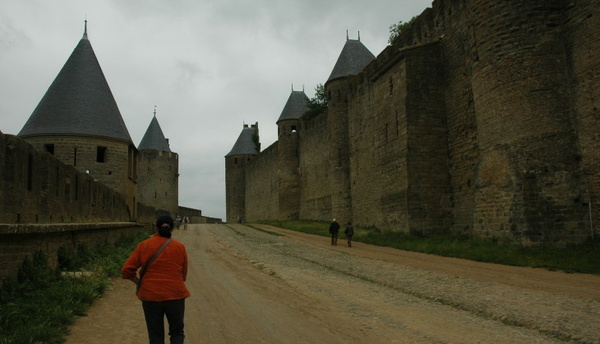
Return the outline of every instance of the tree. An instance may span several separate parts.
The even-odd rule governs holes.
[[[308,100],[307,104],[308,110],[300,117],[303,119],[309,119],[315,117],[319,114],[323,112],[327,109],[327,102],[326,89],[322,84],[318,84],[315,88],[315,96]]]
[[[392,44],[395,39],[399,37],[402,32],[411,27],[416,18],[417,17],[412,17],[410,21],[406,22],[400,21],[396,24],[394,24],[390,25],[389,29],[390,31],[390,35],[388,41],[389,44]]]

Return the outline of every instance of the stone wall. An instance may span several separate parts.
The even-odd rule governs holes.
[[[31,256],[38,251],[42,251],[48,256],[51,267],[57,267],[57,252],[60,247],[74,249],[81,244],[112,243],[125,234],[137,231],[153,230],[151,225],[162,211],[137,201],[133,215],[123,195],[109,186],[95,180],[94,175],[82,172],[60,161],[52,154],[35,149],[30,143],[15,136],[0,133],[0,279],[15,276],[24,259]]]
[[[575,159],[580,159],[582,171],[580,183],[583,190],[580,202],[582,206],[588,205],[594,228],[598,228],[597,223],[600,219],[600,127],[600,69],[600,38],[600,16],[597,11],[592,10],[598,3],[590,2],[588,6],[573,6],[570,2],[566,12],[566,40],[567,64],[573,67],[569,71],[570,88],[573,99],[570,104],[573,114],[572,121],[574,130],[578,135],[578,142],[579,152]]]
[[[149,234],[153,231],[150,225],[139,225],[125,222],[121,223],[115,222],[113,223],[91,224],[11,224],[0,224],[0,279],[16,277],[18,271],[25,259],[30,258],[37,252],[41,251],[46,255],[51,268],[58,268],[58,252],[60,248],[75,250],[81,245],[112,244],[124,235],[146,230]]]
[[[51,154],[38,151],[29,143],[15,136],[0,133],[0,223],[40,223],[81,223],[127,221],[135,220],[140,223],[152,223],[156,217],[157,211],[154,207],[136,202],[135,211],[135,219],[132,219],[131,209],[122,194],[110,187],[97,181],[91,174],[81,172],[72,166],[62,163]]]
[[[503,2],[491,0],[436,0],[404,32],[358,75],[326,84],[330,108],[318,117],[302,122],[298,145],[299,151],[300,219],[354,221],[357,225],[378,227],[382,229],[418,233],[451,232],[531,244],[558,244],[579,243],[598,233],[598,215],[600,211],[599,90],[600,9],[591,2],[575,2],[567,0]],[[252,193],[246,193],[245,207],[258,209],[265,201],[268,206],[276,203],[277,194],[267,178],[278,178],[272,172],[278,162],[247,165],[246,182],[258,185]],[[266,207],[255,213],[257,219],[276,217],[275,208]]]
[[[0,196],[0,223],[60,223],[128,221],[133,218],[124,196],[111,188],[101,183],[95,182],[91,175],[77,171],[73,166],[64,164],[48,153],[38,151],[29,143],[12,135],[0,134],[0,181],[1,185]]]
[[[53,156],[64,164],[73,166],[79,171],[90,175],[97,181],[109,186],[123,195],[130,210],[130,218],[134,219],[136,212],[136,193],[137,149],[129,142],[106,138],[77,135],[44,135],[32,137],[19,137],[31,144],[34,148],[41,152],[48,152],[50,148]]]
[[[279,215],[279,202],[278,197],[279,193],[278,168],[279,170],[278,159],[278,144],[276,142],[246,163],[246,171],[245,175],[246,185],[246,196],[245,211],[246,217],[243,221],[269,220],[278,219]],[[260,200],[258,203],[253,200]],[[249,200],[253,201],[247,202]]]
[[[321,114],[321,115],[303,123],[300,131],[299,154],[299,182],[301,187],[300,196],[300,219],[312,220],[329,221],[332,219],[331,190],[331,184],[329,168],[329,151],[325,148],[328,142],[327,121],[327,114]]]
[[[358,223],[368,223],[377,227],[400,231],[426,233],[436,232],[448,225],[450,217],[448,213],[450,207],[449,200],[448,148],[447,130],[440,76],[439,44],[434,43],[402,50],[391,63],[383,64],[369,70],[368,79],[354,78],[351,88],[348,117],[349,118],[353,220]]]

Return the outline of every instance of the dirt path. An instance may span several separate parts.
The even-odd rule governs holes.
[[[463,259],[442,257],[414,252],[405,251],[363,244],[357,244],[352,249],[352,254],[362,257],[375,259],[420,269],[431,270],[453,275],[512,286],[519,288],[528,289],[578,297],[589,297],[600,301],[600,276],[581,274],[571,274],[560,272],[553,272],[543,269],[538,269],[477,262]],[[328,240],[316,240],[314,235],[302,233],[265,225],[258,225],[258,227],[285,235],[304,244],[326,248],[330,246]],[[346,252],[344,241],[340,239],[341,246],[332,248]]]
[[[187,284],[192,296],[186,302],[186,334],[188,343],[508,343],[552,343],[566,341],[585,343],[600,343],[600,277],[511,267],[438,257],[355,243],[354,247],[330,246],[326,238],[264,226],[265,230],[282,234],[277,236],[238,225],[190,225],[190,229],[176,232],[174,238],[186,244],[190,261],[190,269]],[[139,344],[147,342],[140,302],[135,298],[133,283],[115,279],[113,286],[88,312],[88,316],[77,320],[66,340],[66,344],[129,343]]]

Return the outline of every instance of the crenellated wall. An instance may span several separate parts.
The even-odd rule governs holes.
[[[436,0],[404,32],[358,75],[332,81],[325,85],[329,96],[329,110],[315,118],[301,122],[298,146],[299,151],[300,219],[352,221],[359,225],[413,233],[458,233],[523,243],[559,245],[583,242],[593,235],[598,236],[600,205],[600,115],[598,111],[600,91],[600,8],[593,2],[578,2],[563,0],[500,1],[488,0]],[[265,186],[268,178],[278,178],[270,172],[280,161],[252,165],[245,175],[247,184],[255,177]],[[276,203],[276,194],[261,192],[246,193],[245,208]],[[277,216],[264,208],[255,220]]]

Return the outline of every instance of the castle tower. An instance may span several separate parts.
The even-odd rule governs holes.
[[[87,36],[87,20],[83,36],[18,135],[38,149],[52,154],[61,161],[91,175],[98,181],[106,184],[123,194],[126,198],[131,218],[136,218],[136,171],[137,151],[131,139],[125,124]]]
[[[352,221],[352,209],[350,175],[349,137],[348,118],[348,100],[349,84],[348,77],[359,74],[375,57],[360,41],[360,37],[356,41],[348,38],[325,85],[328,101],[328,118],[330,161],[330,172],[332,196],[331,198],[332,216],[344,222]]]
[[[175,216],[178,208],[178,154],[171,151],[169,145],[168,139],[166,139],[160,126],[156,116],[156,111],[154,111],[154,115],[138,147],[138,184],[137,197],[139,202],[154,207],[157,211]]]
[[[260,152],[258,121],[253,125],[249,126],[245,123],[242,131],[239,136],[232,149],[225,157],[226,163],[226,218],[227,222],[243,221],[246,217],[245,206],[245,200],[246,184],[245,175],[246,171],[245,167],[247,162]]]
[[[300,118],[308,109],[307,104],[309,99],[303,91],[294,91],[293,89],[277,122],[278,128],[278,153],[279,167],[278,171],[279,187],[279,219],[284,220],[295,220],[299,218],[300,205],[299,166],[299,135],[301,128]]]

